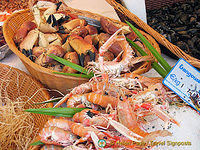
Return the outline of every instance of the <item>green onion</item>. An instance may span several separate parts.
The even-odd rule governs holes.
[[[151,64],[154,69],[155,69],[164,79],[167,74],[167,72],[156,62],[152,62]],[[144,51],[144,50],[132,41],[128,38],[126,38],[129,43],[136,49],[137,49],[138,52],[143,56],[149,55]]]
[[[130,23],[127,21],[126,22],[130,27],[136,34],[146,46],[158,61],[163,67],[167,72],[171,72],[170,71],[172,68],[166,61],[158,52],[149,42],[134,26]]]
[[[83,110],[84,109],[86,108],[41,108],[39,109],[27,109],[24,111],[28,112],[40,114],[55,116],[66,117],[73,117],[74,114]]]
[[[51,54],[52,55],[47,55],[50,57],[64,65],[74,69],[80,72],[81,73],[91,76],[94,76],[93,72],[90,72],[88,75],[88,71],[84,68],[81,66],[66,60],[55,55]]]
[[[93,75],[89,74],[91,75],[79,74],[68,73],[58,72],[54,72],[52,73],[58,74],[67,75],[76,77],[89,78],[89,79],[93,77]]]
[[[32,146],[40,145],[44,145],[45,144],[40,141],[36,141],[36,142],[29,144]]]

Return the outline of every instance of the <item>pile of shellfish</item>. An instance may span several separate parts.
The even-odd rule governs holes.
[[[175,3],[171,6],[167,5],[161,8],[153,10],[148,10],[147,12],[148,20],[148,24],[157,31],[161,34],[165,36],[168,40],[179,47],[188,54],[196,58],[200,59],[200,1],[198,0],[190,0],[183,3],[184,2],[179,2]]]
[[[80,150],[93,149],[102,150],[106,149],[113,150],[131,149],[136,150],[146,150],[152,148],[154,145],[147,144],[159,137],[171,136],[173,134],[167,130],[168,124],[181,125],[172,116],[167,113],[169,109],[169,100],[176,100],[178,97],[163,85],[160,79],[153,79],[131,73],[126,75],[126,77],[121,77],[109,78],[108,76],[100,77],[94,77],[88,82],[75,87],[75,88],[54,106],[57,107],[66,101],[66,106],[69,108],[86,108],[81,111],[74,114],[72,118],[65,118],[67,117],[49,119],[44,126],[44,128],[40,131],[39,138],[42,143],[41,149],[49,149],[54,148],[66,150],[78,149]],[[156,129],[152,132],[147,132],[143,125],[151,124],[156,119],[161,119],[165,124],[161,130]]]
[[[30,9],[34,16],[34,20],[24,22],[14,35],[14,41],[24,55],[30,58],[34,62],[39,65],[56,71],[68,73],[77,73],[77,71],[67,66],[62,65],[48,56],[52,54],[84,67],[89,67],[96,72],[102,72],[103,70],[107,73],[114,75],[116,74],[120,75],[120,73],[135,70],[134,65],[142,61],[153,60],[149,57],[143,57],[130,47],[125,37],[128,37],[146,51],[145,47],[134,33],[126,25],[122,26],[113,23],[110,19],[103,17],[100,18],[101,27],[97,27],[93,25],[88,24],[87,20],[81,19],[76,15],[64,11],[66,6],[61,2],[54,4],[43,12],[35,3],[30,3]]]

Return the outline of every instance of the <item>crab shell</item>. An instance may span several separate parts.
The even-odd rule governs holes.
[[[79,65],[79,61],[78,56],[76,52],[68,52],[64,55],[64,59],[65,59],[71,62]],[[67,66],[64,66],[62,72],[73,73],[77,73],[78,71]]]
[[[62,28],[63,27],[65,32],[68,33],[72,31],[74,29],[78,27],[81,27],[86,25],[86,21],[82,19],[74,19],[66,23],[62,24]]]
[[[35,29],[33,31],[32,29],[20,44],[20,50],[24,50],[22,49],[27,50],[31,50],[32,49],[35,44],[36,46],[36,44],[38,41],[39,31]]]
[[[46,49],[43,47],[34,47],[32,50],[32,54],[37,57],[39,57],[41,54],[46,52]]]
[[[30,31],[36,28],[37,27],[35,23],[30,21],[26,21],[26,23],[25,21],[17,31],[14,36],[14,42],[17,43],[21,43],[27,35],[29,31]]]

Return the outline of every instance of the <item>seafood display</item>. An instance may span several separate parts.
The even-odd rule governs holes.
[[[25,62],[20,58],[24,64],[33,61],[36,65],[30,63],[29,67],[36,66],[42,70],[41,66],[53,70],[53,78],[47,74],[37,75],[41,77],[45,76],[50,83],[55,84],[55,88],[45,83],[39,78],[42,84],[46,84],[46,89],[41,86],[34,88],[23,79],[23,89],[16,88],[8,90],[14,97],[16,94],[15,90],[20,93],[24,91],[27,95],[32,92],[33,96],[21,95],[27,98],[26,102],[30,103],[30,107],[26,106],[20,106],[21,102],[14,99],[18,108],[29,117],[31,117],[30,121],[24,122],[27,126],[19,124],[26,116],[22,116],[16,121],[10,121],[9,113],[4,113],[1,122],[2,130],[7,129],[1,133],[4,137],[0,143],[1,148],[4,142],[5,147],[11,143],[15,144],[19,147],[18,141],[23,144],[21,149],[60,150],[142,150],[159,149],[159,146],[165,146],[170,149],[166,143],[171,142],[176,144],[180,143],[198,146],[199,119],[194,119],[188,114],[186,117],[182,114],[187,114],[190,108],[183,112],[176,110],[184,107],[177,107],[187,105],[182,99],[168,88],[162,84],[162,79],[165,78],[172,68],[164,58],[163,59],[156,44],[149,40],[150,38],[127,21],[124,24],[99,15],[95,19],[81,10],[75,13],[67,5],[58,0],[50,0],[49,7],[44,9],[40,7],[37,0],[29,0],[29,5],[31,16],[31,20],[23,22],[19,21],[21,25],[11,37],[18,49],[14,45],[15,51],[19,51],[28,58]],[[174,42],[191,55],[195,55],[198,59],[199,41],[199,2],[195,0],[190,3],[177,3],[170,7],[166,6],[161,10],[153,10],[149,13],[154,14],[148,20],[149,24],[160,31],[167,37],[169,41]],[[135,74],[136,70],[149,69],[151,66],[156,72],[164,78],[151,78]],[[192,102],[200,108],[198,101],[199,97],[199,93],[195,90],[189,90]],[[0,99],[2,95],[2,107],[6,109],[4,93],[0,92]],[[57,79],[61,79],[59,83],[64,90],[64,92],[57,88],[57,82],[52,82]],[[172,142],[178,139],[177,136],[192,141]],[[25,133],[28,135],[16,137],[17,132],[12,129],[19,129],[20,134]],[[57,76],[54,74],[71,75],[68,79]],[[1,36],[0,46],[5,44],[2,34]],[[21,129],[25,129],[30,126],[30,131],[24,133]],[[7,88],[7,79],[1,84]],[[44,98],[39,92],[44,89]],[[2,73],[7,77],[9,70]],[[22,81],[19,74],[15,79]],[[7,3],[9,1],[1,1],[0,5]],[[75,80],[71,76],[82,77]],[[73,83],[73,88],[65,86]],[[24,8],[27,4],[15,8]],[[187,13],[185,18],[182,9]],[[74,64],[73,68],[66,64]],[[185,124],[188,130],[182,128]],[[178,15],[171,16],[171,12]],[[183,47],[180,46],[179,43],[184,43]],[[80,81],[84,78],[86,78],[84,82]],[[4,128],[4,124],[10,128]],[[10,126],[11,122],[15,127]],[[6,7],[0,9],[7,10]],[[175,114],[179,112],[179,117]],[[91,24],[90,20],[95,21]],[[5,35],[6,42],[9,44]],[[16,108],[11,110],[15,112]],[[18,5],[18,1],[14,4]],[[178,130],[181,128],[185,130]]]
[[[173,101],[178,98],[163,85],[159,79],[153,79],[134,74],[126,74],[126,76],[113,78],[106,75],[99,77],[93,77],[90,81],[75,88],[60,101],[55,107],[56,107],[65,102],[68,108],[86,108],[81,111],[74,114],[72,118],[52,118],[45,124],[39,135],[40,137],[40,141],[45,144],[42,148],[49,144],[59,146],[64,149],[139,149],[148,149],[152,147],[147,144],[138,144],[138,143],[150,141],[154,140],[158,137],[164,137],[173,135],[165,128],[162,130],[156,130],[148,133],[142,126],[146,124],[151,124],[152,120],[147,118],[151,115],[154,119],[153,120],[159,119],[163,121],[164,126],[172,123],[178,126],[181,126],[176,120],[167,113],[169,106],[169,100]],[[106,142],[101,148],[101,144],[99,141]],[[119,144],[121,143],[131,143],[129,144]]]
[[[30,1],[30,9],[34,17],[34,21],[28,21],[24,22],[14,35],[14,40],[20,51],[32,61],[41,66],[64,73],[77,73],[79,72],[56,61],[49,56],[52,54],[93,71],[97,74],[104,72],[114,76],[119,76],[121,73],[130,72],[137,68],[140,62],[149,61],[153,60],[151,56],[142,57],[134,48],[133,50],[126,40],[126,37],[128,37],[141,47],[148,53],[149,53],[147,49],[134,32],[130,29],[128,25],[120,25],[116,24],[107,18],[101,17],[100,20],[101,27],[90,25],[87,19],[82,19],[78,16],[65,11],[66,6],[62,4],[62,2],[51,4],[53,5],[44,11],[44,12],[39,9],[35,1]]]
[[[148,23],[150,26],[161,34],[165,36],[170,42],[178,46],[179,47],[188,54],[196,58],[200,59],[200,6],[200,1],[198,0],[190,0],[183,3],[179,2],[177,2],[172,5],[167,5],[159,9],[152,10],[148,10],[147,13],[148,19]],[[164,51],[162,51],[166,53],[168,52]]]

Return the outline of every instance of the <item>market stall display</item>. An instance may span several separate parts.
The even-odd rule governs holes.
[[[147,148],[157,149],[156,144],[151,142],[155,140],[162,141],[159,148],[170,148],[174,143],[162,144],[164,139],[168,139],[168,142],[173,142],[177,139],[184,142],[181,146],[190,149],[193,142],[195,148],[199,146],[195,140],[198,135],[199,126],[192,125],[188,126],[186,122],[187,119],[182,116],[183,113],[191,116],[197,124],[199,120],[199,115],[188,107],[184,107],[177,96],[163,85],[162,86],[160,78],[152,78],[144,77],[136,74],[132,74],[125,77],[115,78],[99,78],[73,89],[73,94],[68,99],[66,103],[67,108],[34,109],[25,110],[28,112],[45,115],[68,117],[64,119],[62,118],[51,119],[46,122],[43,129],[40,133],[40,142],[37,142],[42,150],[47,144],[56,145],[64,149],[97,149],[100,147],[99,140],[103,140],[106,144],[101,148],[118,148],[127,149],[125,148],[136,149]],[[186,135],[192,139],[187,139],[184,135],[182,140],[179,136],[186,130],[190,132]],[[194,132],[190,131],[191,126],[193,127]],[[170,129],[173,133],[173,136],[169,131]],[[86,88],[86,84],[91,87]],[[175,115],[177,119],[173,119]]]
[[[48,3],[48,8],[39,8],[39,5],[35,5],[38,0],[30,0],[29,3],[30,10],[22,10],[13,14],[5,21],[3,29],[4,35],[7,43],[12,50],[22,61],[32,76],[36,78],[44,84],[50,89],[45,88],[37,81],[23,72],[8,66],[0,65],[0,133],[1,137],[0,144],[0,149],[27,149],[34,150],[55,149],[62,150],[111,149],[123,150],[130,149],[145,150],[150,149],[154,150],[167,149],[179,150],[180,148],[190,150],[197,150],[200,146],[198,141],[200,128],[198,124],[200,121],[199,114],[189,106],[169,86],[165,84],[166,77],[170,77],[176,67],[171,67],[166,60],[162,57],[159,46],[151,36],[133,26],[127,19],[125,23],[86,11],[71,8],[61,3]],[[192,86],[191,81],[195,83],[200,81],[195,77],[199,77],[198,69],[190,73],[190,88],[186,89],[194,103],[199,107],[200,97],[199,85]],[[125,14],[133,20],[139,25],[147,26],[134,15],[113,0],[106,0],[116,9]],[[149,71],[152,67],[162,77],[146,77],[139,74]],[[191,57],[183,52],[178,47],[178,51],[187,58],[191,63]],[[191,64],[198,67],[198,59],[194,59]],[[172,78],[177,83],[183,76],[178,72],[180,78]],[[185,67],[182,67],[186,77],[189,73]],[[145,28],[150,34],[155,33],[153,29],[149,31]],[[188,78],[184,78],[184,84],[187,84]],[[53,91],[50,97],[48,91]],[[174,48],[170,42],[168,46]],[[62,96],[59,96],[53,92],[55,92]],[[163,37],[160,38],[165,41]]]
[[[13,52],[18,55],[26,67],[29,72],[35,77],[40,80],[43,84],[47,85],[50,88],[58,89],[62,92],[66,92],[66,89],[69,89],[87,81],[89,79],[75,77],[59,75],[52,73],[54,72],[53,70],[42,67],[34,63],[21,52],[19,51],[14,42],[14,36],[22,24],[26,21],[32,21],[34,18],[33,14],[28,11],[29,10],[23,10],[25,11],[21,11],[14,14],[7,20],[6,21],[4,25],[4,35],[8,45]],[[87,17],[98,20],[100,21],[101,15],[96,14],[89,12],[75,9],[68,7],[65,8],[66,13],[71,13],[74,15],[86,16]],[[149,70],[150,68],[150,63],[146,62],[142,63],[137,66],[136,67],[134,72],[137,73],[143,73]],[[147,34],[143,32],[142,33],[150,42],[157,50],[159,52],[161,51],[160,50],[156,42]],[[111,19],[104,17],[107,19],[111,21],[115,24],[119,26],[124,26],[127,25],[123,23],[116,20]]]

